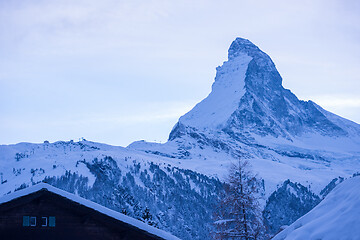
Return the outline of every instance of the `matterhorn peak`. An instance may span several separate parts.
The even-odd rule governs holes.
[[[278,92],[279,88],[282,88],[281,84],[282,80],[276,69],[274,64],[268,55],[262,51],[255,45],[247,39],[240,38],[236,38],[232,43],[228,51],[228,61],[224,62],[223,65],[218,67],[214,84],[213,82],[212,90],[208,97],[198,104],[187,114],[180,118],[179,123],[199,129],[221,129],[226,126],[231,116],[240,106],[241,101],[248,91],[256,95],[271,95],[272,92]]]
[[[236,38],[232,43],[228,51],[228,60],[218,67],[211,93],[202,101],[195,106],[192,110],[181,117],[170,134],[169,140],[185,135],[187,131],[216,132],[221,132],[237,138],[243,138],[248,135],[252,140],[254,135],[263,136],[281,137],[290,140],[297,136],[313,133],[329,136],[347,136],[349,132],[347,128],[332,117],[330,118],[326,112],[311,101],[301,101],[289,90],[283,88],[281,77],[270,57],[250,41],[242,38]],[[355,132],[360,136],[360,130],[357,124]]]

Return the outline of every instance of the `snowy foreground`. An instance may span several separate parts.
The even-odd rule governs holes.
[[[319,239],[324,240],[335,240],[344,239],[351,240],[360,239],[360,193],[359,189],[360,183],[360,177],[359,176],[347,180],[337,186],[321,203],[308,213],[299,219],[273,238],[273,240],[315,240]]]

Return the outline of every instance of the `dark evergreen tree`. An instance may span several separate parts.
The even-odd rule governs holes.
[[[243,160],[240,160],[236,163],[231,164],[228,176],[224,185],[224,194],[219,203],[215,217],[216,218],[215,225],[216,230],[213,235],[215,239],[228,239],[251,240],[258,240],[266,238],[266,233],[258,200],[261,187],[261,183],[254,174],[250,171],[250,166],[248,162]]]

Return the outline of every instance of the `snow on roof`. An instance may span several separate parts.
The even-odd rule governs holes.
[[[148,225],[138,220],[120,213],[116,211],[110,209],[96,203],[73,194],[57,188],[45,183],[40,183],[33,186],[20,190],[8,195],[6,195],[0,198],[0,204],[6,203],[18,198],[37,192],[44,189],[48,191],[61,196],[70,200],[97,211],[108,216],[128,224],[152,234],[165,239],[170,240],[180,240],[180,239],[167,232]]]

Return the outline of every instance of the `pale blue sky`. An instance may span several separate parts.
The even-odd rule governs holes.
[[[312,99],[323,107],[360,124],[360,1],[220,1],[172,1],[152,0],[142,1],[94,0],[72,1],[68,0],[54,1],[37,0],[23,1],[0,1],[0,144],[78,139],[84,137],[89,140],[124,146],[136,140],[165,141],[172,127],[179,117],[208,95],[215,76],[215,68],[226,60],[228,47],[237,36],[247,38],[271,56],[283,78],[284,86],[291,89],[300,99]]]

